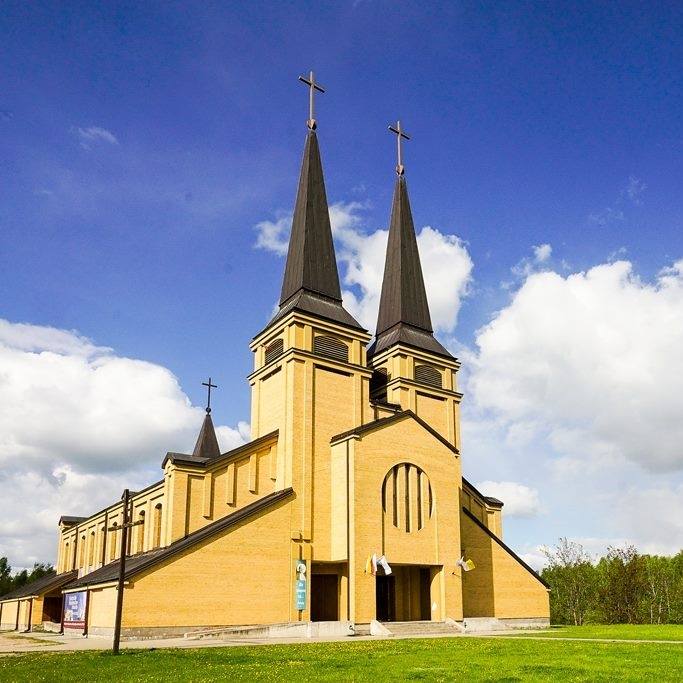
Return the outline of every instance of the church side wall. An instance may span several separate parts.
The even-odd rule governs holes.
[[[2,622],[0,627],[4,630],[15,630],[17,619],[17,612],[19,605],[19,600],[14,600],[2,603],[2,612],[1,616]]]
[[[293,616],[293,558],[289,534],[291,503],[282,503],[277,507],[265,510],[258,516],[247,521],[150,569],[147,573],[133,578],[125,592],[123,620],[124,629],[212,626],[288,622]]]
[[[117,591],[115,586],[98,589],[93,589],[88,592],[88,635],[108,635],[113,634],[113,630],[115,618],[116,600]]]
[[[472,520],[461,512],[462,536],[462,546],[466,559],[472,559],[476,565],[474,570],[463,573],[463,608],[465,617],[495,617],[503,619],[549,619],[549,598],[548,591],[542,583]]]

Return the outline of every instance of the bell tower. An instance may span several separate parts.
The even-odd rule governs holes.
[[[369,397],[371,370],[367,367],[366,348],[370,335],[343,307],[315,120],[311,106],[278,311],[269,323],[252,341],[250,347],[254,354],[254,370],[249,377],[252,393],[251,427],[253,439],[278,430],[277,465],[271,475],[277,488],[293,487],[296,494],[292,524],[292,539],[305,543],[316,537],[315,551],[324,556],[329,543],[329,518],[323,513],[312,515],[328,506],[331,494],[330,465],[330,440],[332,436],[369,420]],[[323,92],[312,74],[300,78],[313,92]]]
[[[404,410],[411,410],[422,418],[455,446],[459,448],[459,406],[461,395],[457,390],[456,373],[461,365],[434,337],[402,160],[400,143],[402,139],[409,139],[399,124],[389,129],[396,134],[399,146],[397,172],[392,205],[386,258],[375,339],[368,351],[368,362],[373,371],[371,399],[398,405]]]

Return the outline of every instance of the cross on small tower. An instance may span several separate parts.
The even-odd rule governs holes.
[[[404,167],[402,163],[402,139],[410,140],[410,136],[401,129],[400,119],[395,126],[389,125],[388,128],[391,132],[395,133],[397,137],[397,162],[396,171],[399,176],[404,175]]]
[[[210,405],[211,393],[211,388],[217,388],[217,385],[212,384],[211,376],[209,377],[208,382],[203,382],[202,385],[207,387],[208,391],[206,413],[210,415],[211,409]]]
[[[308,78],[304,76],[299,76],[299,80],[309,86],[309,118],[307,122],[308,129],[316,130],[317,124],[314,115],[314,92],[317,91],[323,93],[325,92],[324,88],[318,84],[315,80],[313,71],[310,71]]]

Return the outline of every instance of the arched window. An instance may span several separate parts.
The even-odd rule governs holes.
[[[158,549],[161,545],[161,530],[162,508],[162,503],[157,503],[154,508],[153,531],[153,547]]]
[[[80,567],[85,567],[85,562],[86,554],[85,556],[86,544],[86,537],[84,533],[80,538],[79,560],[78,565]]]
[[[269,345],[265,348],[265,364],[267,365],[281,355],[283,351],[283,340],[284,339],[280,338],[275,340]]]
[[[61,566],[62,571],[68,571],[70,560],[70,546],[69,541],[65,541],[64,553],[62,561]]]
[[[314,337],[313,346],[313,350],[315,354],[335,359],[344,362],[348,362],[349,349],[345,343],[336,338],[324,335],[318,335]]]
[[[414,377],[416,381],[422,384],[428,385],[440,388],[442,387],[442,375],[437,369],[430,365],[426,365],[416,365],[415,368]]]
[[[144,548],[145,517],[145,510],[140,510],[138,517],[138,522],[140,522],[137,528],[137,552],[143,552]]]
[[[119,523],[115,522],[111,525],[113,529],[111,533],[110,543],[109,556],[110,561],[112,561],[116,558],[117,548],[119,544],[119,540],[117,528]]]

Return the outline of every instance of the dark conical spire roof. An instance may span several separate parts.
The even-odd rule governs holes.
[[[314,130],[309,130],[306,138],[283,282],[279,305],[280,309],[270,324],[295,309],[358,328],[364,329],[343,307],[321,160],[317,136]]]
[[[419,254],[405,177],[399,174],[396,181],[392,206],[388,242],[375,341],[368,351],[369,355],[373,355],[399,342],[450,357],[449,352],[434,338]]]
[[[292,226],[286,265],[280,301],[280,306],[302,289],[319,294],[341,302],[341,295],[320,154],[316,133],[309,130],[306,140]]]
[[[387,250],[376,333],[378,335],[399,323],[410,324],[427,332],[432,332],[431,321],[414,227],[405,178],[398,175],[394,191]]]
[[[220,456],[220,451],[213,423],[209,411],[205,417],[195,446],[193,451],[192,456],[196,458],[214,459]]]

